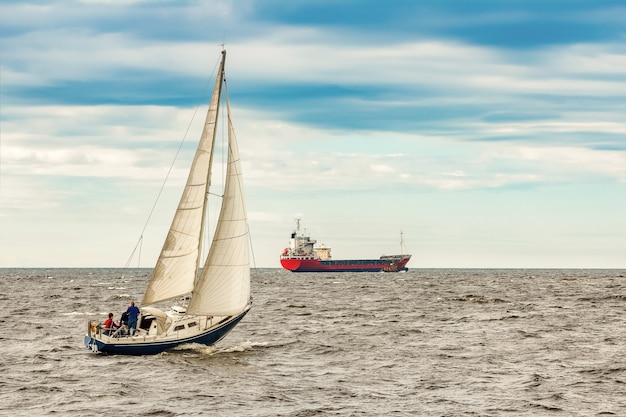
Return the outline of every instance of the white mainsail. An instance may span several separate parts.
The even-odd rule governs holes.
[[[209,253],[201,275],[193,291],[187,311],[192,314],[203,315],[225,316],[234,315],[242,312],[250,301],[250,276],[249,235],[243,189],[243,180],[238,147],[231,118],[230,104],[227,96],[228,124],[228,161],[225,186],[219,219]]]
[[[193,289],[198,269],[206,200],[210,183],[210,176],[221,92],[224,74],[225,51],[223,51],[222,59],[214,87],[203,130],[188,178],[187,182],[166,239],[143,298],[142,305],[149,305],[189,294]]]

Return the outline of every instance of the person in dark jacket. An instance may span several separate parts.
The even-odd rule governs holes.
[[[140,312],[139,308],[135,306],[135,303],[132,299],[129,306],[126,311],[128,315],[128,327],[129,335],[133,336],[136,332],[137,324]]]

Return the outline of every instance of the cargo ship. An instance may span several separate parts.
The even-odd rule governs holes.
[[[314,246],[318,242],[305,235],[300,233],[300,222],[297,218],[297,228],[291,235],[289,247],[284,249],[280,257],[280,261],[283,268],[295,272],[393,272],[408,271],[406,265],[411,258],[411,254],[389,255],[384,255],[377,259],[347,260],[332,260],[330,253],[331,249],[322,245],[320,246]],[[401,253],[403,246],[401,233]]]

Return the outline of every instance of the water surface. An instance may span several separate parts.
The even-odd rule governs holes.
[[[0,415],[113,416],[141,415],[160,416],[531,416],[626,416],[626,311],[625,270],[412,270],[407,273],[292,273],[278,269],[255,270],[252,275],[253,309],[235,329],[215,347],[187,346],[155,356],[139,357],[107,356],[90,353],[81,343],[88,317],[104,319],[110,310],[118,317],[131,298],[140,300],[150,270],[134,269],[0,269],[2,313],[0,339]]]

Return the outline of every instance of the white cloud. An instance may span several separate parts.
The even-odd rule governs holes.
[[[387,173],[394,172],[393,168],[387,165],[383,164],[373,164],[371,165],[370,166],[371,170],[377,173]]]
[[[540,163],[540,168],[546,181],[570,181],[574,179],[588,178],[588,175],[603,176],[617,181],[626,183],[626,152],[621,152],[570,147],[508,146],[505,152],[498,152],[490,156],[500,158],[507,158],[514,161],[531,161]]]

